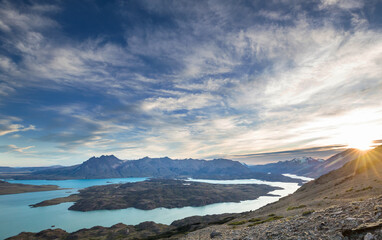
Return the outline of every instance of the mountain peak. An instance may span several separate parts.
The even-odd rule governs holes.
[[[301,157],[295,158],[289,161],[293,162],[297,162],[302,164],[303,163],[318,161],[316,162],[321,162],[325,161],[322,159],[318,159],[310,157],[309,157],[303,156],[305,157]]]
[[[100,157],[96,157],[94,156],[90,158],[86,161],[85,160],[84,164],[95,163],[112,163],[110,164],[116,163],[120,163],[123,161],[112,155],[101,155]]]

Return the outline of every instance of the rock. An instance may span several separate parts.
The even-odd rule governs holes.
[[[315,227],[316,231],[323,230],[324,226],[325,228],[325,224],[326,223],[322,222],[320,223]]]
[[[214,238],[217,237],[222,236],[222,233],[214,230],[214,232],[213,230],[210,234],[210,238]]]
[[[368,233],[364,236],[364,240],[374,240],[375,238],[373,234],[369,232],[370,233]]]

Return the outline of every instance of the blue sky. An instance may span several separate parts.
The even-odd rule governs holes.
[[[307,1],[76,1],[63,1],[0,1],[0,166],[72,165],[102,154],[113,154],[122,159],[137,159],[143,157],[201,158],[210,159],[220,157],[235,159],[254,164],[301,156],[326,157],[344,149],[382,138],[382,1],[331,0]]]

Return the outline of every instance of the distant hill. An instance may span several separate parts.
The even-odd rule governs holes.
[[[320,164],[316,166],[309,171],[309,170],[303,174],[301,174],[307,176],[311,177],[316,178],[330,172],[330,171],[338,169],[345,165],[348,162],[358,158],[364,154],[365,153],[357,149],[348,149],[331,157],[324,161]]]
[[[323,159],[317,159],[310,157],[301,157],[299,158],[295,158],[291,160],[284,161],[280,161],[275,163],[271,163],[263,165],[253,165],[249,166],[250,169],[257,172],[275,173],[282,174],[287,173],[306,176],[306,173],[309,172],[316,167],[321,165],[324,161]]]
[[[309,177],[316,178],[333,170],[337,169],[341,167],[346,163],[359,157],[364,153],[356,149],[348,149],[331,157],[326,160],[321,159],[317,159],[310,157],[303,157],[285,161],[280,161],[276,163],[272,163],[263,165],[252,165],[248,167],[255,172],[273,173],[282,174],[286,173]]]
[[[48,169],[61,167],[63,166],[57,165],[53,165],[55,166],[39,167],[6,167],[0,166],[0,173],[30,173],[35,171],[39,171]]]
[[[202,160],[191,159],[177,160],[173,160],[167,157],[161,158],[151,158],[147,157],[137,160],[128,160],[124,161],[119,159],[113,155],[103,156],[99,157],[93,157],[89,159],[81,164],[67,167],[62,167],[32,172],[29,174],[11,176],[16,179],[85,179],[108,178],[141,177],[166,178],[185,178],[189,177],[203,179],[236,179],[253,178],[270,181],[301,182],[301,181],[277,174],[258,173],[251,170],[248,166],[244,165],[239,162],[226,159]]]

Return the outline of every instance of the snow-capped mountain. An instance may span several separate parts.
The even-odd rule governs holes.
[[[259,172],[283,174],[287,173],[301,176],[305,176],[309,177],[316,178],[338,168],[342,167],[346,163],[357,158],[364,153],[360,151],[355,149],[348,149],[331,157],[327,159],[327,160],[309,157],[301,157],[295,158],[291,160],[281,161],[274,163],[267,164],[263,165],[252,165],[248,167],[256,172]]]
[[[323,163],[325,161],[322,159],[318,159],[310,157],[298,157],[300,158],[295,158],[291,160],[281,161],[274,163],[267,164],[263,165],[253,165],[249,167],[254,171],[259,172],[268,172],[281,174],[286,173],[294,174],[299,175],[304,175],[303,173],[307,172]]]

